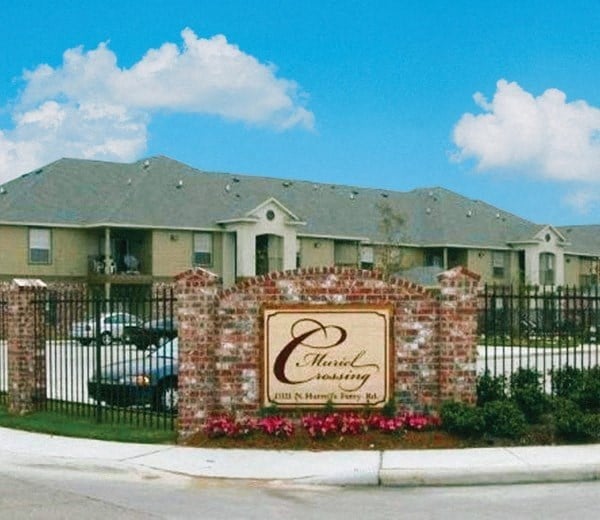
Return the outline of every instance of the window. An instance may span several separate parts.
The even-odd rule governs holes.
[[[344,241],[336,241],[334,244],[334,264],[337,266],[347,266],[356,267],[358,263],[358,248],[356,242]]]
[[[541,253],[539,257],[540,269],[540,279],[539,281],[541,285],[553,285],[555,282],[555,255],[551,253]]]
[[[29,262],[37,264],[51,264],[51,233],[49,229],[37,228],[29,228]]]
[[[193,241],[193,264],[197,266],[208,266],[212,265],[213,244],[212,239],[212,233],[195,233]]]
[[[360,251],[361,269],[373,269],[374,259],[374,252],[372,246],[361,246]]]
[[[505,272],[505,261],[506,257],[504,252],[493,251],[492,254],[492,269],[494,278],[504,278]]]

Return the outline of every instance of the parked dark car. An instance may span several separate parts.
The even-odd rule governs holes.
[[[111,406],[128,407],[150,407],[157,411],[173,414],[177,412],[178,398],[178,339],[174,338],[150,353],[141,354],[137,357],[122,361],[102,367],[98,379],[96,373],[88,382],[88,393],[91,398]]]
[[[166,318],[160,318],[144,322],[141,324],[133,324],[124,327],[123,334],[123,342],[135,345],[137,349],[144,350],[153,345],[158,346],[162,345],[166,341],[177,337],[177,323],[176,319]]]

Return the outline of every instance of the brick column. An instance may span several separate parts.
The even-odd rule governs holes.
[[[439,380],[439,404],[447,400],[455,400],[473,404],[476,400],[477,320],[477,296],[479,276],[460,266],[440,274],[438,278],[441,286],[437,326],[439,366],[438,374]]]
[[[217,337],[217,295],[222,286],[220,279],[214,274],[202,269],[195,269],[179,275],[176,279],[175,289],[177,301],[179,352],[178,385],[179,391],[178,414],[179,418],[178,437],[181,442],[201,430],[208,416],[214,412],[217,400],[215,369],[215,353]]]
[[[35,298],[42,298],[46,293],[46,285],[39,280],[23,279],[14,279],[8,292],[7,335],[8,377],[8,407],[10,413],[21,415],[31,412],[46,398],[46,366],[44,308],[34,303]]]

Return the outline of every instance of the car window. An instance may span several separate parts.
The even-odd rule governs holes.
[[[178,354],[178,339],[176,338],[167,342],[149,355],[149,357],[166,358],[177,358]]]

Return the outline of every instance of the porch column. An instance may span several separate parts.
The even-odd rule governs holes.
[[[109,262],[111,255],[111,247],[110,243],[111,237],[110,228],[106,226],[105,231],[104,264],[104,274],[107,275],[110,273]],[[106,280],[104,285],[105,291],[105,298],[108,300],[110,297],[110,282]]]

